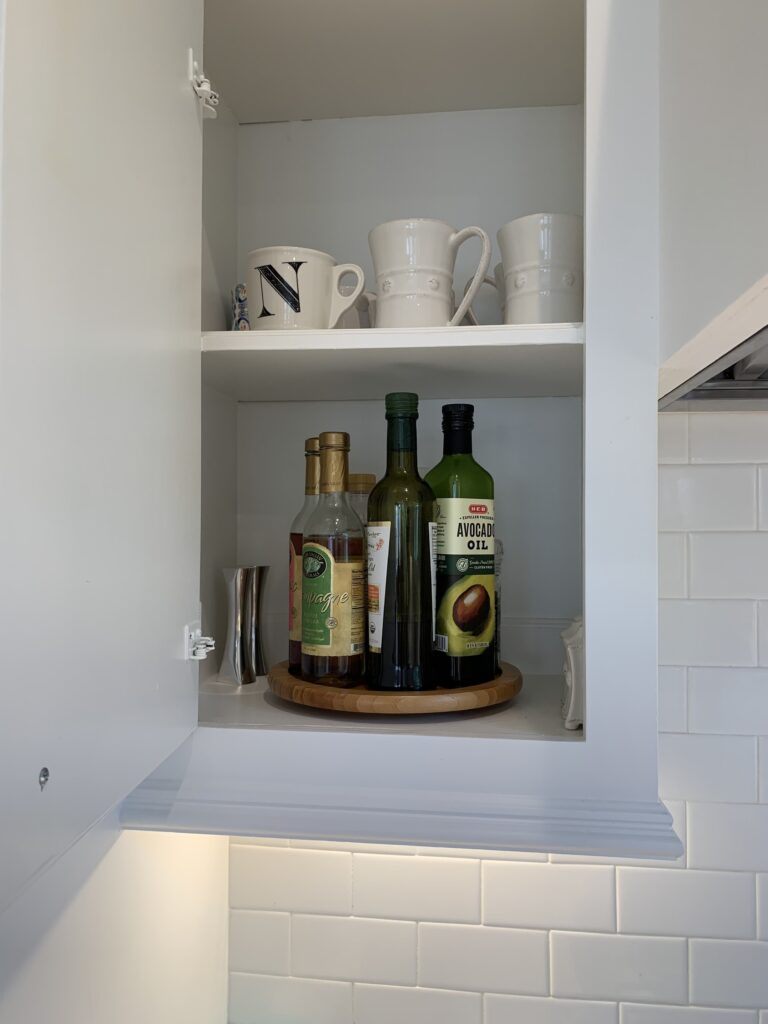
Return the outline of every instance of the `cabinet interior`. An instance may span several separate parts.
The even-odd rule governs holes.
[[[550,349],[549,357],[511,360],[503,373],[504,353],[472,352],[473,328],[461,329],[466,346],[448,355],[415,332],[410,350],[372,353],[378,331],[322,332],[303,338],[295,351],[268,357],[258,347],[290,347],[290,339],[253,332],[254,351],[203,358],[203,430],[201,595],[203,628],[217,639],[218,652],[201,665],[201,722],[282,728],[363,729],[572,739],[560,721],[561,631],[582,608],[582,431],[581,344],[575,364],[568,349]],[[381,221],[410,216],[436,217],[460,228],[474,223],[486,229],[494,242],[491,269],[500,258],[494,234],[503,223],[535,211],[583,213],[582,5],[559,3],[480,4],[499,23],[478,29],[497,49],[491,72],[473,52],[451,79],[469,83],[463,107],[483,103],[483,109],[462,109],[438,58],[465,37],[467,25],[459,10],[441,12],[439,37],[418,24],[427,63],[405,91],[398,76],[385,100],[376,85],[387,72],[374,44],[377,13],[368,7],[333,54],[337,65],[305,91],[305,107],[296,83],[259,92],[254,70],[244,65],[251,26],[249,19],[227,53],[221,38],[230,17],[219,0],[206,7],[206,71],[222,95],[218,119],[204,121],[202,329],[213,345],[227,346],[226,331],[230,288],[242,277],[249,250],[282,242],[321,249],[364,268],[367,288],[375,288],[367,235]],[[426,471],[441,457],[440,406],[444,400],[475,402],[475,455],[496,479],[497,535],[504,543],[502,578],[502,656],[520,666],[527,682],[513,705],[470,715],[375,721],[281,706],[255,684],[240,694],[215,679],[226,630],[226,601],[221,566],[270,564],[264,599],[264,641],[268,662],[287,657],[287,532],[303,498],[303,439],[321,430],[338,429],[351,433],[350,470],[382,474],[385,454],[384,392],[393,388],[420,391],[419,463]],[[570,20],[550,31],[548,53],[533,82],[512,62],[503,74],[498,36],[505,34],[517,53],[534,40],[545,7],[554,24],[558,10]],[[474,306],[480,325],[499,324],[501,317],[494,290],[484,286]],[[479,246],[470,241],[459,252],[454,280],[457,294],[474,272]],[[337,81],[344,68],[361,84],[350,103]],[[291,67],[291,57],[277,41],[268,66]],[[333,334],[357,350],[347,358],[334,350]],[[361,78],[361,44],[372,61],[370,80]],[[318,382],[316,397],[307,382],[307,365]],[[499,328],[482,336],[502,345]],[[328,355],[301,353],[314,343]]]

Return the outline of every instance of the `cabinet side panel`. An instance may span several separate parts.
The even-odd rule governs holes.
[[[0,906],[119,800],[188,734],[196,718],[195,674],[183,659],[183,625],[197,618],[199,589],[200,279],[201,144],[199,107],[188,81],[188,47],[201,48],[201,0],[104,4],[96,0],[8,0],[4,74],[0,357],[0,565],[0,642],[3,652],[2,712],[0,716],[0,817]],[[45,765],[51,778],[42,793],[37,778]]]
[[[618,778],[648,793],[649,800],[656,792],[657,547],[657,416],[655,407],[658,333],[658,6],[654,0],[639,5],[630,0],[589,0],[587,7],[585,262],[587,269],[585,299],[585,612],[587,688],[587,744],[598,742],[596,773],[616,772]]]

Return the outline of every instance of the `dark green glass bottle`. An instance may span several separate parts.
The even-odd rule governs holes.
[[[416,423],[418,416],[418,396],[409,392],[386,395],[387,441],[387,466],[385,475],[372,490],[368,504],[367,548],[368,552],[368,686],[380,690],[424,690],[433,685],[430,673],[433,635],[433,577],[432,572],[433,492],[417,472]]]
[[[436,623],[434,673],[439,686],[467,686],[491,681],[496,673],[495,635],[496,631],[494,553],[494,485],[492,476],[475,461],[472,454],[473,406],[469,404],[443,405],[444,457],[425,477],[435,495],[437,571]]]

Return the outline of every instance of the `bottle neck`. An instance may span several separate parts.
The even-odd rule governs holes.
[[[321,494],[325,497],[332,495],[344,494],[347,490],[348,484],[348,453],[338,449],[322,449],[320,456],[320,482],[319,489]]]
[[[450,428],[444,432],[444,441],[443,454],[446,455],[472,454],[472,428],[468,426],[463,426],[459,428]]]
[[[387,474],[417,473],[416,416],[397,416],[387,419]]]
[[[314,496],[319,494],[320,476],[320,457],[318,452],[314,452],[305,455],[305,496]]]

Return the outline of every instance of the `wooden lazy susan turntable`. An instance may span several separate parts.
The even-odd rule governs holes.
[[[389,715],[432,714],[469,711],[483,709],[509,701],[520,692],[524,681],[519,668],[502,661],[502,671],[493,681],[464,688],[436,689],[419,692],[392,692],[371,690],[362,685],[344,688],[304,681],[290,674],[287,661],[273,666],[268,673],[268,683],[272,692],[283,700],[317,709],[340,712]]]

